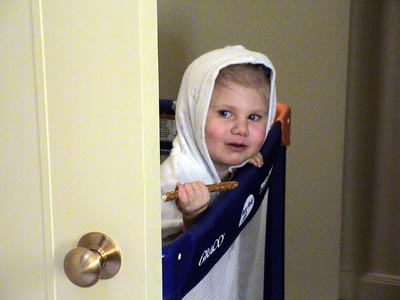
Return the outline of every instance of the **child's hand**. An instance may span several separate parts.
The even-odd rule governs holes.
[[[187,217],[193,217],[198,215],[206,209],[210,200],[210,193],[206,186],[203,182],[191,182],[185,184],[177,183],[178,194],[178,198],[176,202],[177,207],[182,214]]]
[[[260,168],[261,166],[262,168],[263,162],[263,157],[261,153],[259,151],[257,154],[252,157],[249,161],[249,163],[254,165],[255,166]]]

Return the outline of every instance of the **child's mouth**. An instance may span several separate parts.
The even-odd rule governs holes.
[[[244,151],[247,147],[248,146],[244,144],[228,143],[227,146],[233,151],[239,152]]]

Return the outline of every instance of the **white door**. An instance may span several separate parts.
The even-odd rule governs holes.
[[[158,92],[156,2],[147,0],[89,1],[61,0],[57,1],[25,0],[5,0],[0,2],[0,128],[1,138],[0,157],[1,161],[0,192],[0,300],[83,299],[161,299],[161,263],[158,130]],[[82,288],[71,283],[63,271],[63,260],[68,251],[75,247],[81,236],[92,231],[97,231],[107,234],[119,245],[122,255],[121,269],[113,278],[100,281],[92,287]]]

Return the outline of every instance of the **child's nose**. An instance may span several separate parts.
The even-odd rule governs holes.
[[[247,119],[245,120],[236,120],[233,127],[232,128],[232,134],[236,135],[247,136],[248,134],[248,126]]]

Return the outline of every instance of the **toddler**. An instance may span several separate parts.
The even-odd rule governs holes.
[[[249,162],[256,166],[261,167],[263,160],[259,151],[274,120],[276,103],[275,80],[275,71],[271,62],[264,54],[250,51],[241,46],[230,46],[209,52],[201,56],[190,64],[183,77],[177,100],[176,117],[177,135],[173,143],[173,148],[168,158],[161,166],[161,184],[162,194],[177,188],[179,194],[177,201],[162,202],[162,233],[164,243],[173,239],[194,223],[216,195],[210,195],[206,185],[228,180],[236,169]]]

